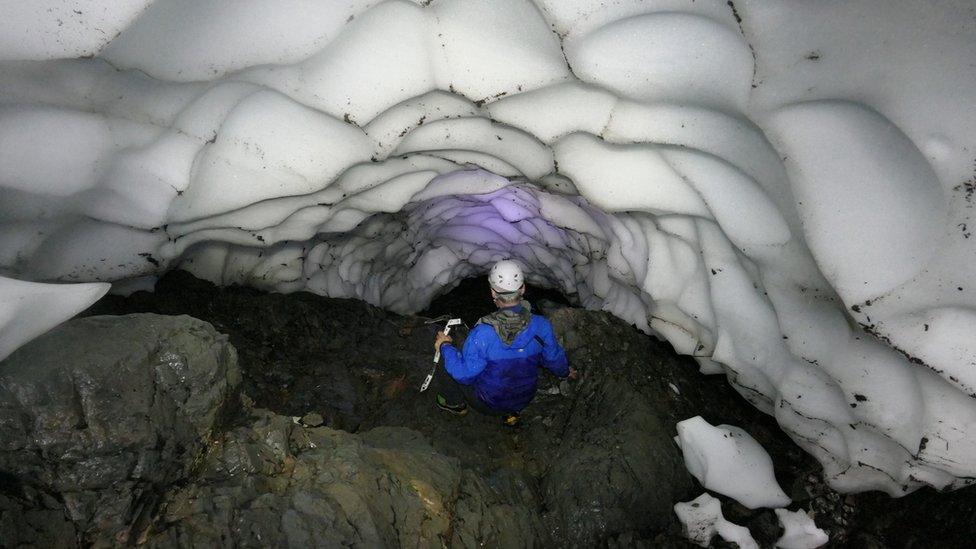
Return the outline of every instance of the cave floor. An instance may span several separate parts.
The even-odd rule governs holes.
[[[675,355],[668,344],[657,341],[605,313],[579,314],[579,310],[565,307],[557,294],[538,292],[526,296],[550,318],[563,338],[573,365],[582,373],[579,382],[567,383],[542,375],[539,392],[516,430],[502,426],[500,420],[471,412],[461,418],[436,409],[433,400],[437,387],[422,394],[417,390],[431,366],[433,330],[421,316],[396,316],[355,300],[330,299],[304,293],[281,295],[238,287],[219,288],[177,270],[162,278],[155,293],[138,292],[128,297],[108,296],[82,315],[137,313],[185,314],[208,321],[236,347],[244,379],[243,391],[256,407],[354,433],[388,426],[405,427],[421,433],[438,452],[455,459],[514,501],[529,502],[543,515],[549,541],[571,539],[614,545],[692,546],[683,541],[672,516],[667,529],[643,530],[599,537],[600,528],[612,530],[616,522],[639,519],[609,516],[583,517],[600,523],[593,532],[566,532],[574,523],[566,517],[552,517],[574,505],[585,505],[579,493],[553,494],[572,481],[558,478],[564,474],[594,475],[586,482],[603,484],[618,492],[617,507],[625,507],[633,496],[621,485],[632,483],[644,490],[653,485],[641,479],[641,471],[630,471],[634,478],[616,478],[614,466],[586,468],[584,455],[600,463],[616,455],[635,456],[623,469],[630,468],[662,444],[671,444],[675,422],[699,414],[711,423],[740,425],[771,453],[779,482],[795,502],[791,507],[814,511],[817,524],[829,532],[833,546],[874,547],[969,546],[976,527],[976,494],[971,488],[944,495],[924,490],[896,501],[879,494],[841,495],[825,487],[815,461],[796,447],[770,417],[752,408],[719,376],[702,376],[693,360]],[[465,281],[458,289],[434,302],[423,315],[433,316],[448,312],[462,317],[470,325],[492,306],[479,281]],[[753,511],[722,497],[726,518],[749,527],[760,544],[770,545],[780,533],[770,510]],[[698,495],[702,488],[674,483],[666,487],[687,500]],[[573,458],[585,464],[554,472],[554,463]],[[648,409],[665,431],[645,423]],[[662,439],[647,447],[641,439],[651,436]]]

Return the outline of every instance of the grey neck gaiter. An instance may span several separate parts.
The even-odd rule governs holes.
[[[492,326],[504,344],[510,345],[518,333],[522,331],[529,323],[532,315],[530,303],[522,299],[521,304],[521,310],[513,311],[519,307],[503,308],[481,318],[478,322]]]

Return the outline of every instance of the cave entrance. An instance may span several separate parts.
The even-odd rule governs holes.
[[[461,319],[469,326],[473,326],[478,319],[490,313],[495,309],[491,296],[487,276],[464,278],[457,286],[433,300],[427,308],[417,314],[424,317],[433,318],[446,315]],[[557,307],[568,307],[573,305],[573,300],[557,290],[527,283],[525,297],[531,304],[534,311],[544,313]]]

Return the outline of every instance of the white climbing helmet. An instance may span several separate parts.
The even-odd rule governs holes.
[[[503,260],[494,264],[489,273],[489,282],[492,289],[499,293],[510,293],[518,291],[524,285],[524,276],[521,268],[516,262],[509,260]]]

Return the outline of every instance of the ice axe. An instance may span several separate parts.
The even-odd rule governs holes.
[[[433,365],[429,373],[426,377],[420,389],[421,393],[427,390],[432,380],[441,355],[439,346],[433,358]],[[448,319],[443,332],[444,335],[448,335],[452,327],[462,324],[462,320],[458,318]],[[444,318],[440,318],[432,321],[433,322],[438,322],[444,320]]]

